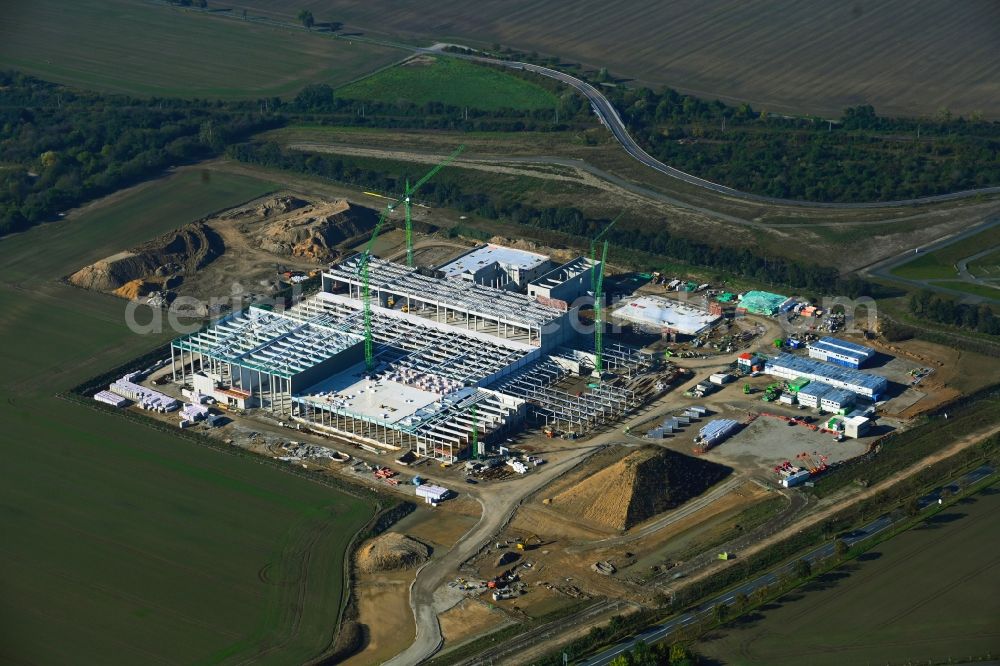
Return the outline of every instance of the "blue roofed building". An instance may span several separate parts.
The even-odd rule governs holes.
[[[868,347],[834,337],[825,337],[817,341],[811,342],[807,345],[809,357],[855,369],[862,367],[874,356],[875,352],[873,348]]]
[[[791,380],[801,377],[836,388],[847,390],[872,400],[877,400],[887,391],[888,385],[886,378],[846,367],[810,358],[803,358],[784,353],[780,353],[767,361],[764,372],[778,377]]]

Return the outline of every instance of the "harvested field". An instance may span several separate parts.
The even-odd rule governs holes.
[[[417,567],[428,559],[431,551],[427,545],[400,533],[388,532],[366,542],[359,550],[357,554],[357,566],[363,573],[373,573],[391,571],[399,569],[411,569]]]
[[[138,3],[125,0],[104,0],[100,2],[77,2],[70,0],[46,0],[34,3],[5,3],[4,21],[0,25],[0,67],[18,69],[47,80],[88,89],[144,96],[173,96],[189,98],[262,98],[270,96],[293,96],[308,83],[341,84],[400,59],[401,55],[397,49],[327,38],[300,30],[276,28],[156,3]]]
[[[553,497],[552,504],[555,508],[614,530],[625,530],[657,514],[681,504],[727,476],[732,471],[727,467],[665,449],[650,446],[631,453],[619,461]]]
[[[327,0],[307,0],[292,7],[274,0],[237,0],[237,6],[288,18],[302,6],[319,15],[332,15],[356,28],[434,41],[449,41],[488,47],[494,42],[582,63],[592,68],[607,67],[614,74],[649,85],[667,85],[710,98],[747,102],[772,112],[836,117],[848,106],[870,103],[885,114],[931,116],[943,107],[965,114],[979,110],[989,117],[1000,117],[999,7],[989,0],[973,0],[955,5],[927,0],[839,3],[753,0],[746,2],[731,0],[608,3],[599,1],[475,3],[447,0],[432,4],[411,0],[395,3],[392,13],[377,4]]]
[[[853,664],[947,663],[995,653],[1000,640],[1000,628],[995,620],[1000,614],[1000,598],[994,592],[1000,581],[1000,554],[1000,494],[994,487],[938,513],[921,526],[901,534],[854,561],[769,604],[736,624],[714,632],[696,647],[698,652],[722,663],[777,666],[807,663],[819,666]]]

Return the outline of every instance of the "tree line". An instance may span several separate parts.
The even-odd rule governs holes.
[[[196,161],[219,154],[228,144],[275,125],[279,119],[254,113],[251,105],[156,99],[144,100],[77,92],[17,73],[0,71],[0,235],[19,231],[79,204],[154,176],[168,166]]]
[[[599,88],[612,101],[635,140],[654,157],[681,170],[748,192],[766,196],[828,202],[878,201],[913,198],[1000,185],[1000,122],[987,122],[977,112],[967,117],[956,117],[944,108],[932,118],[900,118],[879,116],[870,104],[846,109],[839,120],[788,116],[753,109],[749,104],[728,105],[718,100],[708,101],[664,87],[656,91],[646,87],[628,88],[604,69],[593,71],[554,56],[542,56],[493,44],[491,48],[476,53],[506,60],[521,60],[567,71]],[[471,52],[455,47],[454,52]]]
[[[994,313],[991,307],[985,303],[974,305],[959,303],[951,298],[937,294],[927,289],[923,289],[911,295],[909,302],[909,312],[915,316],[927,320],[989,335],[1000,335],[1000,319]]]
[[[847,109],[838,123],[818,118],[783,117],[755,110],[749,105],[729,106],[719,101],[708,102],[667,88],[657,93],[647,88],[629,89],[619,86],[606,92],[635,138],[652,155],[671,166],[738,189],[766,196],[829,202],[876,201],[915,198],[1000,184],[1000,123],[942,115],[934,120],[879,117],[871,105]]]
[[[871,294],[871,285],[857,277],[842,278],[835,268],[803,264],[788,259],[760,256],[748,249],[713,245],[671,234],[664,225],[616,226],[607,235],[610,242],[622,248],[650,253],[678,261],[756,280],[814,292],[854,297]],[[494,196],[478,191],[467,191],[453,178],[444,177],[426,183],[421,190],[420,198],[436,205],[535,228],[559,232],[580,238],[593,237],[608,224],[608,220],[588,217],[576,207],[537,207],[505,197]],[[226,155],[243,162],[318,176],[356,186],[388,192],[401,191],[403,175],[390,174],[368,166],[379,161],[285,149],[274,142],[248,142],[230,146]]]

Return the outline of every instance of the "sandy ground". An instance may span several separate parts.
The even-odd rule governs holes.
[[[355,589],[359,613],[358,622],[363,625],[366,641],[364,649],[342,663],[349,666],[366,666],[379,664],[405,648],[412,639],[415,632],[414,619],[408,603],[408,588],[415,574],[414,570],[362,574],[357,574]]]
[[[435,550],[432,556],[452,546],[466,532],[476,523],[478,517],[459,512],[457,502],[450,502],[436,509],[426,509],[421,507],[391,527],[392,531],[403,533],[432,546]]]
[[[492,631],[513,621],[503,612],[480,600],[468,598],[440,615],[439,619],[441,627],[441,631],[445,641],[445,650]]]

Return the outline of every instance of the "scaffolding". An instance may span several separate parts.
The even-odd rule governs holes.
[[[555,386],[570,373],[549,357],[499,381],[492,387],[496,390],[526,400],[530,406],[535,417],[543,421],[547,425],[580,434],[619,417],[636,405],[635,395],[632,391],[609,384],[594,385],[576,396]]]
[[[369,272],[369,287],[374,305],[386,306],[390,302],[401,311],[427,319],[488,333],[498,337],[523,341],[535,346],[542,346],[544,336],[557,342],[568,334],[568,322],[565,312],[542,304],[530,297],[507,290],[494,288],[455,278],[432,277],[414,269],[371,257]],[[356,272],[360,257],[356,256],[330,268],[323,276],[324,292],[346,291],[350,300],[360,300],[362,296],[362,283]]]

